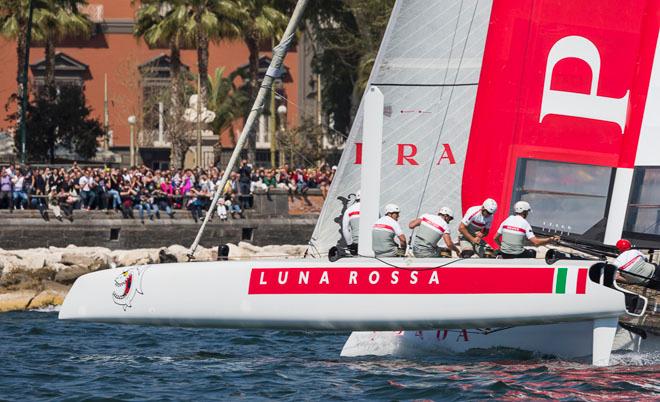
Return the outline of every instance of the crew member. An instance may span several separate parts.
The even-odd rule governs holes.
[[[542,239],[537,238],[534,233],[530,224],[526,219],[531,210],[530,204],[525,201],[518,201],[514,206],[514,214],[505,219],[500,226],[494,241],[500,246],[500,252],[503,258],[536,258],[536,251],[531,249],[526,249],[523,247],[525,238],[535,246],[542,246],[560,240],[559,236],[555,236]]]
[[[660,285],[660,267],[648,262],[643,254],[638,249],[631,249],[631,242],[625,239],[621,239],[616,244],[617,249],[622,253],[615,259],[614,264],[620,271],[628,283],[648,286],[650,282],[653,282],[653,287],[656,288]]]
[[[414,257],[425,258],[437,258],[440,254],[440,250],[438,246],[439,241],[443,239],[446,246],[449,250],[453,250],[458,254],[461,252],[451,239],[449,224],[453,219],[453,211],[447,207],[442,207],[439,211],[437,215],[428,214],[424,214],[420,217],[413,220],[409,223],[409,228],[412,229],[419,227],[416,231],[413,241],[412,249]]]
[[[351,254],[356,255],[358,250],[359,232],[360,208],[360,191],[358,191],[355,197],[355,201],[345,212],[342,218],[342,234],[344,239]]]
[[[387,257],[404,256],[406,248],[406,239],[398,222],[400,211],[399,207],[394,204],[388,204],[385,208],[385,215],[377,220],[372,229],[372,246],[376,257]],[[398,245],[395,240],[398,239]]]
[[[484,256],[484,250],[487,244],[482,238],[488,235],[492,223],[493,215],[497,209],[497,204],[495,200],[489,198],[484,201],[482,205],[473,206],[467,210],[460,223],[458,228],[460,245],[462,250],[460,254],[461,258],[469,258],[475,253],[482,257]]]

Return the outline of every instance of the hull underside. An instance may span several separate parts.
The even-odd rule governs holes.
[[[512,352],[522,352],[537,356],[551,356],[567,359],[591,359],[593,326],[591,321],[492,329],[464,329],[421,331],[353,332],[345,343],[341,353],[341,357],[376,356],[417,357],[422,356],[449,356],[459,354],[496,354],[501,353],[510,356]],[[651,334],[645,339],[626,330],[619,328],[616,334],[612,348],[612,352],[656,352],[660,347],[660,337]]]

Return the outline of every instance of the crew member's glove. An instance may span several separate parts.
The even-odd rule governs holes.
[[[402,248],[398,248],[396,251],[395,256],[398,257],[404,257],[405,255],[406,250]]]

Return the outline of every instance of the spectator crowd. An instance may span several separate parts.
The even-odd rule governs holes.
[[[89,211],[96,210],[115,211],[127,219],[135,219],[136,213],[143,224],[145,219],[160,219],[163,213],[173,218],[179,210],[188,210],[196,222],[204,217],[210,206],[215,192],[224,173],[216,167],[173,170],[154,170],[145,166],[129,168],[99,167],[83,167],[74,162],[70,168],[54,167],[39,167],[10,165],[1,167],[0,186],[0,207],[11,211],[19,209],[37,209],[45,220],[50,220],[50,212],[58,220],[65,218],[73,221],[73,210]],[[243,210],[252,208],[254,191],[263,191],[268,193],[270,189],[277,188],[304,195],[309,189],[318,188],[325,199],[336,168],[323,165],[317,168],[306,168],[290,169],[287,164],[276,169],[254,167],[244,159],[238,168],[231,172],[218,203],[217,214],[221,220],[227,220],[228,216],[244,218]]]

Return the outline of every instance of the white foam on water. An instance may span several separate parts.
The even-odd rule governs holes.
[[[30,311],[39,312],[44,312],[48,313],[55,312],[59,312],[61,308],[61,305],[49,305],[51,306],[47,306],[35,309],[30,309]]]
[[[641,366],[660,365],[660,351],[654,351],[650,352],[636,352],[616,353],[611,356],[610,363],[612,365],[635,366]]]

